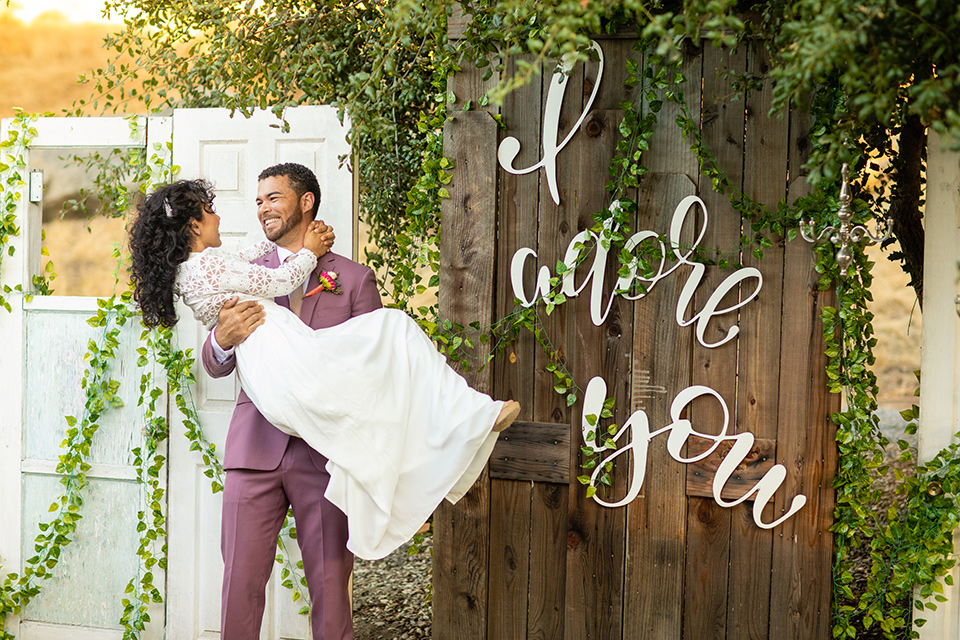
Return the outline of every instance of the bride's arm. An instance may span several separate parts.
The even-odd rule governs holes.
[[[245,262],[251,262],[268,254],[276,249],[276,245],[272,242],[268,240],[264,240],[239,250],[235,253]]]
[[[316,265],[317,258],[310,250],[302,249],[284,264],[275,269],[248,263],[236,257],[236,254],[213,255],[202,265],[208,280],[213,281],[217,290],[223,292],[248,294],[266,298],[288,295],[292,290],[304,282]]]

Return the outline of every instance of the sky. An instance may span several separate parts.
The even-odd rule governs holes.
[[[72,22],[105,22],[101,14],[104,6],[104,0],[13,0],[10,4],[13,14],[23,21],[29,23],[38,15],[46,11],[55,10],[65,15]],[[0,0],[0,5],[6,4]]]

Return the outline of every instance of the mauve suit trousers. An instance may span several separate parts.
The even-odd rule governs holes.
[[[346,550],[347,526],[346,516],[322,496],[330,478],[325,470],[326,458],[306,445],[303,440],[286,435],[267,422],[242,390],[228,429],[223,464],[226,473],[224,482],[221,545],[224,562],[221,627],[221,640],[258,640],[265,603],[265,589],[275,560],[277,536],[288,508],[292,507],[312,605],[313,640],[353,640],[348,584],[354,557]],[[306,324],[318,330],[382,307],[373,271],[331,251],[319,259],[317,270],[311,275],[308,290],[318,286],[318,271],[337,272],[343,293],[338,295],[326,291],[303,299],[300,317]],[[226,376],[235,369],[234,357],[222,364],[217,362],[208,336],[202,350],[202,364],[212,377]],[[273,268],[280,264],[276,251],[254,262]],[[287,297],[275,299],[279,305],[289,306]],[[282,377],[282,362],[277,362],[277,375]],[[321,403],[324,390],[318,389],[317,401]]]

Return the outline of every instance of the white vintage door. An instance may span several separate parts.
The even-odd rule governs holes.
[[[136,127],[126,118],[52,118],[39,120],[30,147],[147,147],[152,154],[174,140],[174,164],[181,166],[178,178],[205,177],[215,183],[225,248],[236,247],[262,238],[255,214],[256,178],[260,170],[278,162],[295,161],[316,171],[323,193],[320,217],[336,228],[338,253],[354,255],[354,179],[337,158],[349,153],[344,128],[329,107],[302,107],[286,112],[291,131],[282,133],[273,114],[259,112],[249,119],[220,110],[177,110],[171,118],[135,118]],[[84,403],[80,385],[87,342],[103,334],[84,322],[97,310],[95,298],[37,297],[27,303],[21,293],[11,293],[12,314],[0,309],[0,492],[0,564],[3,574],[20,570],[24,559],[32,556],[38,523],[50,520],[46,509],[59,494],[59,480],[55,470],[65,429],[64,415],[80,416]],[[21,640],[119,640],[124,587],[137,570],[136,512],[142,500],[129,449],[142,442],[140,417],[136,409],[140,371],[135,367],[138,325],[124,332],[116,367],[125,408],[106,412],[93,445],[82,519],[54,574],[19,618],[9,618],[5,628]],[[219,496],[212,495],[199,454],[189,451],[176,415],[171,415],[168,465],[168,572],[153,572],[167,603],[153,607],[144,639],[188,640],[219,637],[219,606],[222,565],[219,549]],[[29,287],[40,268],[41,206],[30,202],[24,188],[16,213],[22,234],[11,239],[14,255],[3,257],[0,285]],[[236,379],[211,380],[196,363],[197,386],[191,391],[207,436],[221,451],[237,391]],[[309,623],[276,578],[271,583],[261,638],[309,638]],[[180,347],[198,352],[205,333],[184,307],[176,335]],[[0,122],[0,139],[6,139],[12,121]]]
[[[960,431],[960,305],[960,222],[960,153],[944,148],[938,135],[931,128],[928,139],[926,203],[924,217],[925,240],[924,263],[924,285],[920,412],[918,453],[920,461],[928,461],[954,441],[954,435]],[[922,640],[960,640],[960,567],[955,566],[951,572],[953,584],[943,587],[947,602],[937,603],[937,610],[914,615],[928,620],[924,626],[915,628]],[[954,533],[955,545],[960,545],[960,531]]]
[[[82,361],[89,340],[101,340],[104,332],[85,323],[97,311],[96,299],[73,297],[36,297],[28,303],[21,293],[7,294],[13,312],[0,311],[0,459],[0,560],[4,574],[21,571],[24,559],[34,555],[34,538],[39,534],[38,523],[52,520],[48,508],[62,493],[56,468],[66,427],[65,414],[81,418],[86,400],[79,384],[87,365]],[[110,374],[122,383],[119,392],[125,406],[105,413],[91,445],[82,516],[75,534],[39,595],[32,600],[19,618],[7,619],[6,629],[21,640],[118,640],[122,635],[117,623],[123,611],[121,602],[127,582],[138,574],[136,515],[144,498],[136,479],[131,448],[143,444],[141,416],[136,404],[140,372],[135,365],[139,327],[129,325],[121,334],[117,361]],[[35,123],[37,132],[25,154],[29,170],[30,151],[42,148],[142,148],[156,133],[169,141],[168,119],[139,117],[133,123],[123,118],[49,118]],[[30,202],[24,188],[15,213],[22,233],[10,239],[16,253],[3,256],[0,284],[28,290],[40,267],[41,202]],[[163,638],[164,613],[163,606],[151,608],[152,622],[142,637],[146,640]],[[0,135],[6,141],[13,121],[0,122]],[[155,582],[163,592],[163,573],[155,572]]]
[[[345,130],[330,107],[308,106],[286,111],[290,132],[282,133],[273,114],[259,110],[249,119],[218,109],[175,110],[173,117],[174,164],[180,167],[178,178],[203,177],[213,182],[224,248],[238,248],[264,239],[256,214],[257,175],[264,169],[279,162],[297,162],[315,170],[321,189],[321,204],[318,217],[334,227],[337,236],[335,250],[350,257],[354,254],[353,176],[337,159],[349,153]],[[169,529],[170,555],[168,570],[169,612],[167,640],[189,640],[219,637],[222,566],[220,551],[220,494],[211,494],[200,455],[189,452],[184,437],[172,437],[171,442],[169,493],[170,524]],[[206,436],[222,452],[228,424],[238,391],[236,376],[215,380],[208,377],[199,363],[194,399]],[[308,618],[296,614],[304,602],[293,603],[290,591],[279,584],[277,569],[269,586],[261,638],[271,640],[308,638]],[[193,320],[187,307],[180,307],[177,334],[180,349],[193,349],[198,356],[207,332]],[[295,560],[300,558],[295,541],[287,544]]]

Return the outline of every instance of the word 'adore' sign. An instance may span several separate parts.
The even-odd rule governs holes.
[[[608,252],[594,232],[587,230],[576,235],[568,245],[563,262],[568,267],[561,275],[561,293],[567,297],[577,297],[590,285],[590,316],[594,326],[600,326],[608,316],[616,294],[633,301],[641,299],[660,281],[670,276],[682,266],[690,267],[687,278],[677,298],[675,320],[679,327],[694,325],[697,342],[705,348],[716,348],[735,338],[740,330],[735,320],[725,334],[715,342],[707,341],[706,330],[712,318],[736,312],[759,296],[763,278],[759,270],[749,267],[737,269],[719,284],[700,309],[689,313],[695,292],[702,282],[707,266],[691,259],[705,236],[709,212],[698,196],[687,196],[676,206],[667,236],[670,252],[666,251],[659,234],[652,230],[639,231],[626,240],[625,249],[630,253],[645,242],[658,242],[660,261],[653,275],[641,276],[633,264],[627,274],[619,277],[604,305],[604,284]],[[805,495],[795,495],[784,515],[767,524],[761,520],[761,511],[786,479],[786,468],[780,464],[773,465],[755,485],[734,501],[725,500],[721,495],[724,487],[752,450],[755,439],[752,433],[727,434],[730,410],[718,391],[700,384],[682,389],[674,398],[670,408],[671,423],[652,432],[646,412],[638,410],[619,428],[612,439],[619,443],[629,433],[629,439],[596,465],[590,481],[594,484],[603,467],[628,451],[633,454],[632,477],[627,494],[620,501],[608,502],[595,493],[594,500],[606,507],[624,506],[639,496],[645,478],[648,444],[655,437],[666,434],[668,454],[680,463],[693,463],[708,457],[725,441],[733,443],[717,469],[712,482],[713,499],[721,506],[731,507],[754,498],[753,519],[759,528],[773,528],[792,516],[806,503]],[[514,137],[505,138],[497,151],[500,167],[512,174],[525,174],[543,167],[552,198],[559,204],[556,171],[556,157],[578,130],[595,98],[602,76],[604,57],[599,45],[595,41],[591,46],[600,58],[597,79],[578,121],[564,140],[558,142],[560,109],[571,66],[564,61],[550,83],[545,107],[542,132],[543,158],[537,163],[524,169],[514,169],[513,162],[520,151],[520,142]],[[529,295],[522,284],[527,261],[538,256],[532,248],[521,248],[512,257],[510,275],[514,294],[523,307],[531,307],[540,298],[550,294],[552,273],[548,266],[540,266],[533,291]],[[711,397],[719,403],[723,414],[722,428],[718,435],[697,432],[689,420],[681,417],[684,411],[696,398]],[[595,376],[588,384],[583,399],[582,433],[585,446],[600,454],[608,449],[598,438],[587,440],[591,428],[586,416],[600,416],[606,396],[606,381]],[[703,223],[696,239],[685,251],[681,243],[681,233],[688,216],[698,207],[703,211]],[[576,273],[582,250],[593,239],[593,261],[580,285],[576,285]],[[694,456],[686,457],[681,453],[690,437],[702,438],[713,444]],[[720,307],[723,297],[739,286],[743,287],[739,299],[725,308]],[[627,294],[637,282],[643,285],[640,293]],[[668,256],[672,253],[676,262],[668,268]]]

